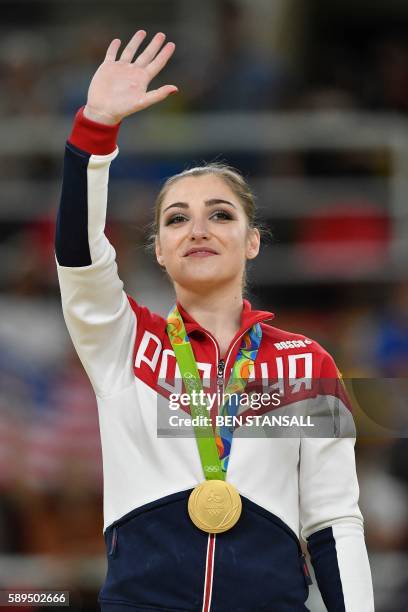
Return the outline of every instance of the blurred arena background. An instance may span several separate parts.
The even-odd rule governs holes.
[[[101,458],[96,406],[91,388],[71,344],[62,318],[53,251],[54,222],[59,196],[64,144],[76,109],[85,103],[88,84],[113,36],[126,41],[135,30],[164,31],[178,46],[161,83],[177,83],[180,93],[160,105],[126,120],[120,139],[121,157],[112,165],[108,233],[117,250],[120,274],[130,295],[164,315],[172,301],[171,288],[146,247],[152,204],[162,179],[196,161],[222,159],[244,171],[257,194],[261,219],[274,233],[250,272],[249,296],[256,306],[276,312],[276,325],[314,337],[333,354],[345,378],[404,381],[408,374],[408,7],[406,0],[370,1],[304,0],[77,0],[13,0],[0,2],[0,131],[0,588],[70,589],[72,610],[99,611],[96,598],[105,574],[104,543],[102,535]],[[406,432],[400,435],[362,436],[356,449],[366,536],[374,582],[377,612],[401,612],[408,609],[408,446]],[[314,585],[308,602],[312,612],[325,610]],[[397,396],[405,414],[408,396]]]

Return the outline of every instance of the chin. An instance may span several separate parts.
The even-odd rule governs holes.
[[[209,275],[203,274],[201,275],[188,275],[184,276],[178,280],[179,284],[184,286],[186,288],[196,289],[197,288],[206,288],[214,286],[223,283],[223,280],[216,275]]]
[[[174,279],[174,281],[185,289],[199,293],[205,293],[224,286],[232,281],[233,277],[224,275],[211,273],[205,273],[204,271],[200,274],[186,274],[182,276],[181,275]]]
[[[218,261],[209,262],[205,261],[194,261],[192,265],[185,265],[177,266],[174,270],[166,268],[173,282],[179,285],[185,289],[200,293],[218,287],[222,287],[238,279],[239,283],[243,275],[243,268],[229,265],[225,261],[223,265]]]
[[[225,270],[223,275],[222,265],[215,265],[216,262],[201,261],[197,259],[197,260],[191,262],[191,266],[189,261],[187,265],[183,265],[177,268],[174,275],[172,275],[175,281],[185,286],[199,282],[212,284],[218,280],[221,276],[225,276]]]

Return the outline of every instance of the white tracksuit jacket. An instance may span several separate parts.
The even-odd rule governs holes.
[[[157,416],[174,386],[179,373],[166,331],[166,321],[127,295],[118,275],[114,249],[104,234],[108,186],[109,166],[118,153],[116,138],[119,126],[107,126],[87,120],[79,110],[66,149],[62,194],[56,232],[56,257],[64,317],[73,342],[95,392],[98,405],[104,476],[104,532],[108,564],[106,579],[98,596],[103,612],[149,611],[194,612],[305,612],[308,593],[307,571],[298,538],[306,540],[322,596],[329,612],[372,612],[374,608],[370,570],[364,539],[363,520],[358,505],[358,489],[354,452],[354,433],[324,437],[242,437],[234,435],[226,479],[240,491],[244,509],[238,523],[226,533],[210,535],[195,527],[187,514],[188,493],[204,479],[195,437],[158,437]],[[337,381],[338,371],[330,355],[313,340],[270,326],[271,313],[253,310],[249,302],[244,299],[241,328],[221,360],[217,341],[179,305],[202,377],[222,375],[227,381],[244,331],[259,321],[264,335],[255,366],[255,379],[318,377],[336,380],[335,390],[317,398],[338,408],[343,429],[353,429],[348,403],[343,386]],[[292,414],[305,409],[305,394],[293,394],[290,405]]]

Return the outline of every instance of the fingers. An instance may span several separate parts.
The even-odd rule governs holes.
[[[166,44],[160,51],[166,37],[164,33],[158,32],[153,38],[147,47],[133,63],[141,67],[146,67],[152,78],[157,75],[167,62],[175,50],[175,44],[171,42]],[[142,30],[138,30],[131,39],[122,52],[119,61],[132,62],[134,56],[146,35],[146,31]],[[115,39],[110,43],[105,56],[105,61],[115,61],[121,44],[120,39]]]
[[[175,48],[175,44],[173,42],[169,42],[164,46],[154,59],[149,64],[146,68],[150,77],[151,78],[155,77],[163,68],[166,64],[174,52]]]
[[[145,98],[145,102],[144,107],[148,107],[165,99],[171,94],[178,92],[178,88],[173,85],[166,85],[154,90],[152,90],[146,93]]]
[[[117,53],[121,44],[121,43],[120,39],[114,39],[110,44],[107,50],[105,58],[105,61],[115,61]]]
[[[139,47],[141,43],[144,39],[146,35],[146,31],[142,30],[138,30],[134,35],[124,49],[120,57],[120,60],[130,62],[133,60],[134,55]]]
[[[158,32],[153,38],[149,44],[141,54],[134,62],[137,65],[141,67],[146,67],[153,59],[158,52],[162,45],[166,37],[164,33]]]

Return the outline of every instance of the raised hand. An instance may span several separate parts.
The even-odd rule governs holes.
[[[155,35],[142,53],[133,59],[146,34],[145,30],[138,30],[123,50],[120,57],[116,59],[121,43],[120,39],[114,39],[108,47],[104,61],[99,67],[93,77],[88,92],[87,103],[84,110],[84,115],[92,120],[108,124],[116,124],[125,117],[148,107],[165,99],[169,94],[177,92],[178,88],[174,85],[166,85],[150,91],[146,91],[150,82],[165,66],[175,50],[175,45],[172,41],[162,46],[166,37],[161,31]]]

